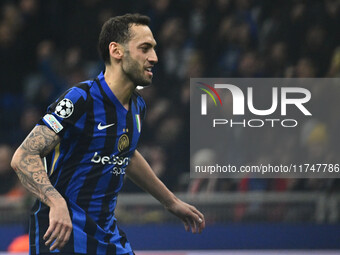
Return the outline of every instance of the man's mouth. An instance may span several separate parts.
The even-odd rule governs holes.
[[[152,67],[147,67],[149,68],[145,68],[146,72],[151,76],[153,76],[152,69]]]

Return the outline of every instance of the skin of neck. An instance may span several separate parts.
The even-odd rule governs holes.
[[[122,68],[120,65],[115,65],[115,66],[111,64],[109,66],[107,63],[105,70],[104,77],[106,82],[116,97],[125,108],[128,109],[129,107],[129,103],[131,96],[134,91],[136,87],[136,85],[123,73]]]

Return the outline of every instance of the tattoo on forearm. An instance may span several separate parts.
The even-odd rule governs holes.
[[[60,139],[57,134],[56,134],[51,130],[45,126],[36,126],[22,144],[21,147],[29,153],[38,154],[43,157],[45,156],[59,143]]]
[[[49,180],[48,179],[45,171],[41,170],[37,172],[33,172],[32,175],[32,177],[35,182],[39,184],[49,184]]]
[[[48,187],[45,191],[46,196],[51,197],[56,197],[54,198],[59,197],[60,197],[60,195],[56,190],[55,188],[51,186],[52,187]]]
[[[16,168],[16,172],[20,180],[25,187],[36,196],[43,202],[48,204],[50,198],[54,197],[62,197],[57,191],[51,184],[47,174],[44,169],[44,166],[41,157],[46,155],[59,143],[60,139],[54,132],[50,130],[45,126],[36,126],[32,131],[28,137],[25,140],[21,146],[21,153]]]

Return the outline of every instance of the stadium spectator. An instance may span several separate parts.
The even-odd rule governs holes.
[[[0,195],[3,196],[10,196],[12,192],[14,195],[15,191],[15,189],[18,183],[18,181],[10,166],[10,163],[13,152],[12,148],[9,145],[5,144],[0,144]]]

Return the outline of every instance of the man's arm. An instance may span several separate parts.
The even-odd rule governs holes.
[[[131,161],[126,170],[127,176],[135,183],[153,196],[163,204],[165,208],[181,219],[183,221],[186,231],[190,231],[190,226],[193,233],[201,232],[205,226],[205,222],[203,214],[196,209],[195,207],[184,202],[179,199],[163,184],[159,178],[155,175],[150,166],[141,154],[136,150],[131,158]]]
[[[72,224],[66,202],[60,194],[51,184],[48,176],[46,172],[41,158],[45,156],[60,142],[59,136],[54,132],[44,125],[40,125],[35,127],[16,151],[12,159],[11,165],[17,174],[23,186],[36,196],[41,201],[50,207],[49,220],[49,227],[44,236],[45,244],[47,247],[56,239],[55,243],[50,248],[49,250],[60,249],[65,245],[69,238],[72,230]]]

